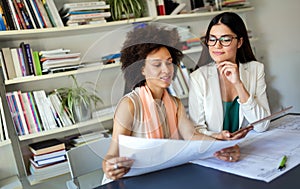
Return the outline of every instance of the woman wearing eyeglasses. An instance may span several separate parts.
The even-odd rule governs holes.
[[[266,91],[264,65],[256,60],[251,48],[246,28],[244,22],[237,14],[229,12],[225,12],[214,17],[209,24],[205,38],[205,44],[213,61],[199,68],[191,74],[189,89],[189,111],[190,117],[197,126],[198,131],[216,138],[225,140],[230,139],[235,136],[235,132],[253,122],[270,115],[270,111]],[[258,132],[262,132],[268,129],[269,121],[254,125],[254,130]]]

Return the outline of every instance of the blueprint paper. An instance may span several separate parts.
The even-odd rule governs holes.
[[[129,172],[124,176],[133,176],[142,174],[186,163],[193,160],[200,159],[214,158],[213,155],[215,152],[227,147],[233,146],[239,142],[239,140],[231,141],[219,141],[215,140],[209,141],[202,141],[196,140],[192,141],[186,140],[155,139],[148,139],[129,136],[119,135],[119,149],[120,157],[128,157],[134,159],[134,162]]]
[[[256,133],[253,131],[245,137],[247,138],[238,145],[241,147],[241,159],[237,162],[232,162],[216,161],[215,159],[197,160],[191,162],[196,164],[220,170],[234,174],[250,178],[269,182],[278,177],[299,164],[300,162],[300,116],[291,115],[287,115],[271,123],[269,131],[261,133]],[[278,170],[281,159],[285,154],[287,158],[286,168],[282,171]]]

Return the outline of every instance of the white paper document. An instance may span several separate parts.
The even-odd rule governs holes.
[[[237,162],[231,162],[219,161],[213,158],[202,160],[191,161],[200,165],[213,168],[238,175],[269,182],[296,166],[300,163],[300,116],[291,115],[287,115],[275,121],[271,122],[270,128],[268,131],[261,133],[256,133],[252,130],[239,145],[241,148],[241,159]],[[280,171],[278,168],[281,160],[285,154],[287,157],[286,168]]]
[[[142,174],[186,163],[193,160],[200,159],[205,159],[209,158],[216,159],[212,156],[215,152],[227,147],[233,146],[239,142],[238,140],[232,141],[195,141],[181,140],[159,139],[149,139],[120,135],[119,138],[119,149],[120,157],[128,157],[134,159],[134,162],[129,172],[124,176],[133,176]]]

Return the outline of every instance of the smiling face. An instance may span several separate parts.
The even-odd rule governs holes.
[[[152,90],[150,91],[155,91],[165,89],[171,84],[174,72],[174,64],[172,63],[172,59],[171,55],[166,47],[162,47],[160,48],[155,50],[148,54],[146,58],[145,64],[142,70],[142,74],[145,76],[147,85]]]
[[[209,46],[209,51],[212,58],[216,63],[219,63],[225,61],[230,61],[235,63],[236,61],[236,57],[237,49],[241,47],[243,41],[244,40],[233,38],[237,36],[236,34],[232,32],[230,28],[225,25],[221,23],[220,23],[213,26],[210,31],[210,36],[214,38],[220,39],[220,38],[228,36],[232,38],[232,43],[228,46],[223,46],[218,40],[214,46]]]

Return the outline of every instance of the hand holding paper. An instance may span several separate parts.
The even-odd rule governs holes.
[[[142,174],[186,163],[190,161],[200,159],[204,159],[214,157],[214,153],[228,147],[236,145],[240,140],[230,141],[219,141],[215,140],[211,141],[199,141],[197,140],[193,141],[181,140],[159,139],[149,139],[120,135],[119,138],[119,153],[120,157],[127,157],[135,160],[129,172],[124,176],[133,176]]]

